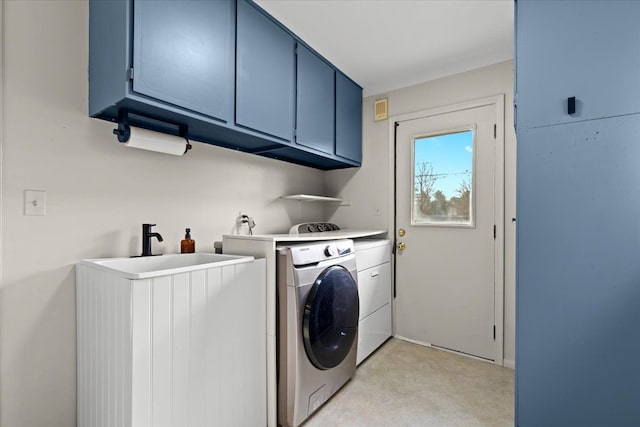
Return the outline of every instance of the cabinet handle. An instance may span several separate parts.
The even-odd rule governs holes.
[[[569,97],[567,100],[567,111],[569,115],[575,114],[576,112],[576,98],[574,97]]]
[[[380,272],[376,271],[371,273],[371,278],[375,278],[378,277],[379,273]]]

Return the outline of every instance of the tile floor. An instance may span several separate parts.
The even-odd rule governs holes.
[[[514,371],[459,355],[410,343],[396,339],[391,339],[365,361],[357,370],[356,377],[305,423],[303,427],[393,427],[397,426],[426,427],[513,427],[514,389]]]

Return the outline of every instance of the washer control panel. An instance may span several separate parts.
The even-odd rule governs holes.
[[[317,242],[315,243],[294,245],[287,247],[291,254],[292,264],[295,266],[301,266],[313,264],[330,259],[344,257],[355,253],[353,241],[348,239],[343,239],[326,242]]]
[[[298,235],[308,233],[322,232],[333,231],[337,231],[341,229],[337,225],[332,223],[316,222],[308,222],[294,225],[289,231],[289,235]]]

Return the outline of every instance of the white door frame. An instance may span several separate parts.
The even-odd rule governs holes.
[[[395,204],[396,195],[395,174],[395,136],[396,122],[399,122],[490,105],[494,105],[496,113],[495,119],[496,129],[496,134],[494,150],[495,162],[495,179],[494,183],[495,199],[495,213],[496,235],[494,253],[494,272],[495,276],[494,289],[494,314],[496,331],[494,364],[504,366],[504,271],[505,263],[504,242],[505,226],[504,222],[505,200],[505,170],[504,93],[480,99],[393,116],[389,117],[389,182],[394,183],[390,187],[388,212],[392,213],[389,217],[388,231],[394,247],[397,239],[396,231]],[[392,280],[395,280],[395,250],[392,258],[393,276]],[[394,326],[395,324],[395,303],[394,305]]]
[[[4,150],[4,90],[4,40],[4,12],[5,4],[4,0],[0,0],[0,295],[4,293],[4,283],[3,279],[4,275],[3,265],[2,261],[3,257],[3,205],[3,193],[2,189],[4,184],[3,178]],[[0,329],[0,355],[3,345],[3,335]],[[4,303],[3,299],[0,297],[0,318],[2,318],[2,307]],[[2,396],[0,394],[0,421],[2,420],[1,409]],[[0,360],[0,368],[2,365],[2,360]]]

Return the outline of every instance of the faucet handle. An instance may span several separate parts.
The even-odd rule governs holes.
[[[150,224],[144,223],[146,224],[142,224],[143,235],[145,233],[151,233],[151,228],[157,225],[155,224]]]

